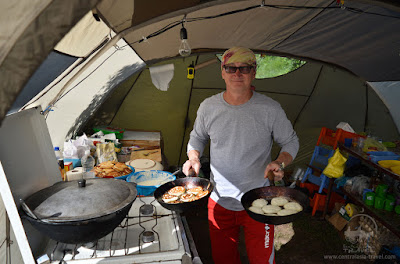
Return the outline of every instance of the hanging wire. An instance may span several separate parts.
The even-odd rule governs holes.
[[[270,8],[286,10],[319,10],[336,9],[340,9],[354,13],[365,14],[400,19],[400,17],[398,16],[387,15],[374,12],[363,11],[362,9],[346,6],[344,9],[343,6],[327,6],[323,7],[315,6],[303,6],[281,5],[275,5],[265,4],[265,0],[262,0],[260,5],[256,5],[219,14],[211,16],[207,16],[192,18],[187,18],[187,14],[185,14],[183,19],[169,23],[163,27],[147,36],[142,36],[142,38],[138,40],[129,43],[120,47],[116,46],[116,50],[108,57],[97,67],[84,78],[77,84],[57,99],[54,104],[46,108],[47,113],[46,118],[48,114],[51,109],[55,104],[57,102],[72,90],[76,88],[80,83],[88,77],[96,70],[117,51],[131,45],[144,42],[148,42],[149,39],[157,36],[168,31],[173,28],[177,26],[182,25],[182,27],[184,23],[195,22],[205,20],[218,18],[252,10],[258,8],[262,8],[266,9]]]
[[[151,38],[159,35],[185,22],[187,23],[191,22],[195,22],[205,20],[218,18],[239,13],[248,11],[253,9],[260,8],[270,9],[270,8],[286,10],[318,10],[337,9],[341,9],[354,13],[373,15],[398,19],[400,19],[400,16],[387,15],[374,12],[363,11],[362,9],[351,7],[346,6],[345,10],[342,6],[328,6],[324,7],[316,6],[304,6],[282,5],[275,5],[265,4],[265,0],[262,0],[261,4],[259,5],[250,6],[245,8],[234,10],[227,12],[211,16],[207,16],[192,18],[186,18],[186,13],[184,19],[177,21],[172,22],[163,27],[158,30],[139,40],[133,42],[129,42],[126,46],[135,44],[140,43],[145,39],[147,40]]]

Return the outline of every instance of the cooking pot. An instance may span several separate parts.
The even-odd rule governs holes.
[[[253,189],[247,192],[242,196],[241,201],[242,205],[250,217],[256,221],[269,224],[276,225],[284,224],[292,222],[297,218],[308,208],[309,204],[309,198],[305,194],[298,190],[286,187],[268,186]],[[269,216],[255,213],[249,210],[249,208],[254,200],[261,198],[268,200],[270,200],[275,197],[281,197],[279,196],[286,197],[288,200],[298,202],[303,208],[303,210],[295,214],[290,215],[286,216]]]
[[[208,179],[196,177],[192,177],[188,177],[180,178],[170,182],[168,182],[162,185],[155,190],[154,195],[155,199],[160,203],[160,205],[172,211],[175,211],[181,213],[185,211],[192,210],[201,207],[206,206],[208,198],[213,190],[214,186]],[[205,190],[209,190],[209,194],[197,200],[190,202],[176,203],[178,204],[165,203],[161,197],[169,190],[176,186],[182,186],[187,189],[195,187],[200,186]]]
[[[78,181],[60,182],[37,192],[25,199],[25,203],[20,211],[21,217],[26,219],[39,231],[51,238],[57,241],[71,244],[84,243],[95,241],[107,235],[117,227],[127,215],[137,195],[137,191],[134,183],[129,183],[123,180],[102,178],[87,179],[84,187],[78,186]]]

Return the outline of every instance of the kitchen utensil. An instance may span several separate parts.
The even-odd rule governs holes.
[[[139,195],[148,196],[148,195],[152,195],[157,188],[158,187],[164,183],[172,181],[176,179],[176,176],[175,176],[170,173],[165,171],[155,170],[151,170],[149,171],[142,171],[136,172],[128,177],[125,181],[132,182],[133,182],[137,184],[137,190]],[[149,185],[152,181],[153,183],[154,184]],[[144,183],[147,182],[146,184]]]
[[[191,210],[201,207],[206,206],[209,196],[213,190],[214,186],[208,179],[197,177],[192,177],[191,175],[195,176],[194,170],[191,170],[188,177],[180,178],[162,185],[155,190],[154,195],[155,199],[164,207],[170,210],[175,211],[180,213]],[[186,189],[201,186],[204,190],[208,190],[209,194],[197,200],[190,202],[185,202],[176,204],[166,203],[162,200],[162,196],[169,190],[176,186],[184,186]]]
[[[57,241],[71,244],[92,242],[106,235],[116,228],[126,216],[137,195],[135,185],[122,180],[94,178],[95,179],[86,179],[86,187],[79,187],[77,181],[65,182],[59,182],[51,186],[37,192],[25,199],[26,206],[22,206],[20,213],[21,217],[26,219],[39,231],[45,234],[49,237]],[[27,209],[31,209],[31,214]],[[32,215],[36,216],[36,220]]]
[[[309,198],[303,193],[295,189],[284,187],[270,186],[268,187],[262,187],[253,189],[247,192],[242,196],[241,201],[244,208],[251,218],[259,222],[270,224],[277,225],[293,222],[297,218],[308,208],[309,204]],[[275,197],[279,197],[281,196],[285,197],[289,200],[298,202],[303,208],[303,210],[295,214],[290,215],[286,216],[270,216],[259,214],[254,213],[248,209],[254,200],[261,198],[269,200]]]
[[[146,156],[149,156],[151,154],[156,153],[159,151],[155,151],[151,152],[145,153],[142,155]]]

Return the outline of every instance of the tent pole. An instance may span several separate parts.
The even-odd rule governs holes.
[[[190,104],[191,100],[191,98],[193,90],[194,79],[192,79],[191,84],[190,92],[188,100],[187,107],[186,116],[184,124],[184,130],[182,142],[180,150],[178,164],[180,164],[182,163],[181,158],[182,160],[182,153],[184,146],[185,139],[186,133],[186,131],[188,127],[189,120],[188,120]],[[198,55],[196,58],[196,64],[195,62],[196,66],[199,58],[199,56]],[[206,61],[205,63],[207,63]]]
[[[318,81],[322,72],[324,66],[322,64],[321,67],[317,77],[313,86],[313,88],[309,96],[308,97],[308,98],[299,112],[299,113],[296,118],[294,122],[293,123],[293,127],[295,127],[295,125],[297,122],[302,113],[309,101],[316,88]]]

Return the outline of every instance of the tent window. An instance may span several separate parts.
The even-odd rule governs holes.
[[[273,56],[262,54],[256,54],[257,64],[257,68],[256,79],[272,78],[284,75],[289,73],[303,66],[307,62],[291,58],[277,56]],[[221,62],[222,54],[217,54],[218,58]]]
[[[8,113],[9,114],[16,112],[48,85],[71,65],[77,60],[77,58],[69,55],[58,52],[52,51],[46,59],[31,77],[16,99]]]

